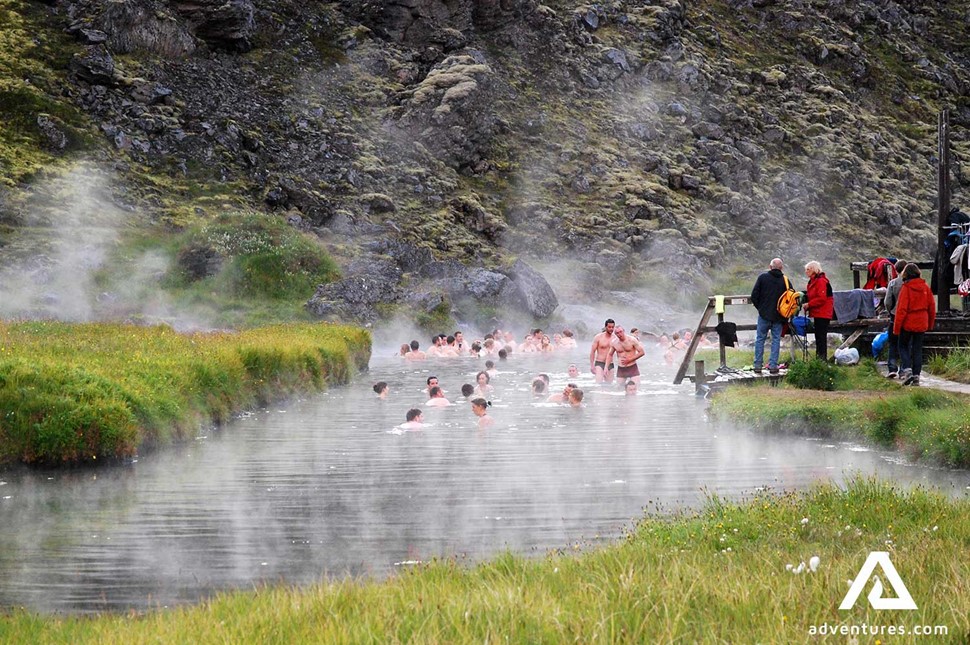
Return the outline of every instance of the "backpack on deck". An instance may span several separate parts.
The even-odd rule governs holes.
[[[894,267],[894,262],[887,258],[879,257],[869,262],[867,266],[867,281],[863,287],[864,289],[887,288],[889,280],[897,277],[897,273]]]
[[[783,276],[785,281],[786,290],[779,298],[776,306],[778,314],[785,320],[789,320],[797,313],[800,305],[799,300],[799,293],[792,288],[787,276]]]

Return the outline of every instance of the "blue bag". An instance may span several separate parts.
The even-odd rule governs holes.
[[[872,354],[874,358],[878,357],[886,343],[889,335],[887,330],[877,335],[873,340],[871,344]]]
[[[792,325],[796,334],[800,336],[805,336],[808,330],[809,318],[805,316],[796,316],[792,318]]]

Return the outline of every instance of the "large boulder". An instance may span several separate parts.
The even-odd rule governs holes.
[[[543,275],[519,258],[505,273],[510,279],[514,288],[506,292],[505,299],[507,305],[514,307],[521,307],[537,318],[546,318],[554,312],[559,303],[554,291]]]
[[[512,286],[509,278],[504,274],[482,268],[470,269],[467,275],[466,292],[479,301],[487,301],[496,297],[505,292]]]

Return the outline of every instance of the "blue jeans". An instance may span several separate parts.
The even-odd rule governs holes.
[[[924,333],[920,332],[910,332],[903,330],[899,336],[899,351],[901,359],[901,366],[903,370],[911,369],[913,375],[919,376],[921,372],[922,362],[922,349]]]
[[[772,336],[768,365],[769,369],[776,369],[778,366],[780,350],[780,346],[783,322],[770,322],[763,318],[759,315],[757,321],[757,328],[755,345],[754,364],[754,369],[761,369],[763,363],[764,347],[769,328]]]

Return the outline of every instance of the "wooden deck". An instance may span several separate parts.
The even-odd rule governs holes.
[[[719,341],[719,366],[711,372],[707,372],[703,361],[693,361],[702,335],[716,331],[716,325],[725,320],[727,306],[750,305],[750,296],[736,295],[723,297],[724,309],[717,311],[718,296],[710,296],[707,305],[674,379],[674,384],[680,384],[686,379],[693,381],[698,393],[706,393],[730,384],[738,384],[779,381],[785,375],[785,369],[778,375],[770,375],[766,368],[761,376],[752,372],[733,369],[726,367],[726,347]],[[958,347],[970,347],[970,313],[951,309],[938,316],[933,330],[924,336],[924,353],[929,354],[946,352]],[[844,340],[837,348],[857,346],[862,356],[869,354],[869,346],[876,335],[888,329],[889,321],[888,314],[877,309],[878,315],[872,318],[858,319],[844,323],[834,320],[830,323],[829,334],[842,334]],[[738,332],[756,330],[756,324],[740,324],[736,326]],[[694,365],[694,374],[688,374],[692,361]],[[791,351],[794,360],[794,347]]]

